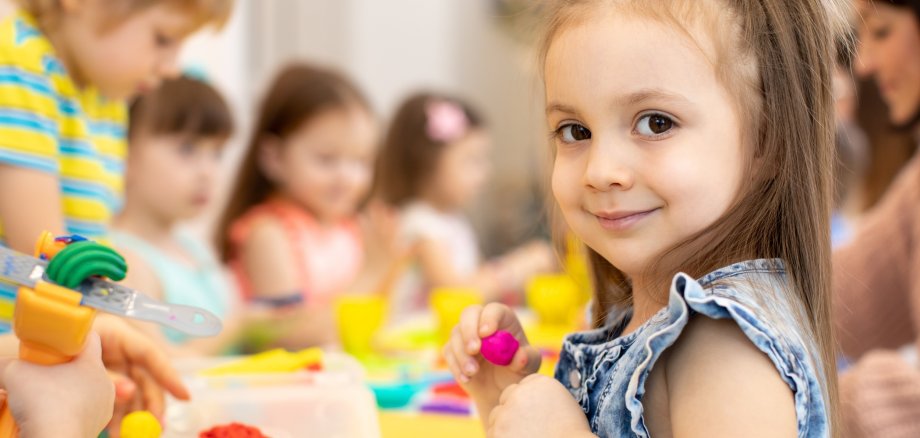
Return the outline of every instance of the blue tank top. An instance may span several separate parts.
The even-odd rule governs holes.
[[[817,351],[817,345],[803,326],[804,310],[793,308],[792,301],[782,297],[787,287],[784,265],[781,260],[752,260],[725,267],[696,280],[684,274],[675,275],[670,291],[668,305],[635,331],[625,336],[621,335],[631,316],[631,310],[613,312],[605,328],[571,335],[566,338],[555,373],[555,378],[564,385],[580,404],[587,416],[593,432],[602,437],[649,437],[644,417],[643,398],[647,377],[662,353],[676,342],[691,317],[732,318],[756,347],[768,356],[794,395],[799,437],[829,437],[825,384]]]
[[[198,241],[183,233],[176,233],[174,238],[194,261],[193,265],[184,264],[172,258],[151,244],[136,236],[122,231],[112,230],[112,240],[116,247],[132,251],[147,262],[161,284],[162,298],[165,302],[199,307],[209,311],[222,319],[228,315],[231,290],[221,267],[213,255]],[[180,344],[189,338],[180,332],[164,327],[162,332],[172,342]]]

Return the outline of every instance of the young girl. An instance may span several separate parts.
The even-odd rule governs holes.
[[[489,158],[490,138],[480,117],[470,106],[456,99],[434,94],[419,94],[406,100],[398,110],[393,120],[378,161],[377,186],[383,200],[401,209],[401,237],[417,252],[418,266],[406,274],[397,286],[391,305],[392,315],[397,320],[412,312],[427,309],[427,291],[438,286],[471,286],[481,291],[488,300],[497,299],[500,292],[521,287],[526,278],[538,271],[551,269],[553,258],[546,244],[533,243],[499,259],[483,264],[474,230],[463,212],[482,189],[490,169]]]
[[[365,239],[357,217],[359,206],[368,194],[377,138],[377,128],[367,101],[352,83],[337,73],[305,65],[294,65],[283,70],[274,81],[263,101],[255,129],[230,201],[220,221],[217,237],[221,258],[234,269],[245,298],[251,302],[275,308],[300,309],[296,315],[284,315],[279,344],[290,348],[333,343],[335,336],[331,303],[336,294],[351,291],[373,291],[373,286],[355,285],[379,258],[365,255]]]
[[[176,331],[145,324],[140,326],[157,338],[185,348],[177,352],[204,354],[214,354],[225,348],[235,335],[236,319],[230,316],[230,292],[221,266],[206,246],[178,228],[181,223],[201,213],[212,197],[222,149],[233,129],[232,115],[223,98],[210,86],[196,79],[183,77],[165,81],[158,89],[142,96],[132,104],[130,112],[129,135],[129,153],[126,171],[126,198],[124,207],[114,222],[113,241],[129,263],[130,271],[125,283],[149,295],[167,302],[202,307],[223,318],[224,326],[220,336],[212,338],[191,340]]]
[[[595,331],[571,335],[565,341],[554,379],[533,374],[541,362],[512,311],[497,304],[467,309],[445,352],[451,370],[474,398],[490,436],[823,437],[840,433],[835,428],[836,382],[829,316],[829,245],[830,171],[833,161],[833,102],[831,91],[834,39],[845,26],[842,12],[833,1],[805,2],[794,0],[593,1],[559,2],[552,7],[543,52],[547,118],[556,147],[552,183],[554,195],[571,229],[590,247],[596,291],[593,304]],[[500,367],[478,359],[481,339],[500,329],[511,332],[523,344],[508,367]]]

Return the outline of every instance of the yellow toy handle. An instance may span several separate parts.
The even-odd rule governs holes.
[[[19,358],[40,365],[55,365],[68,362],[82,351],[87,336],[91,329],[96,313],[95,309],[80,305],[82,297],[80,293],[40,280],[34,288],[20,287],[17,293],[13,322],[13,329],[20,342]],[[35,257],[49,259],[58,253],[65,244],[55,241],[52,233],[44,232],[37,242]],[[0,438],[13,438],[19,435],[15,421],[5,401],[0,414]]]

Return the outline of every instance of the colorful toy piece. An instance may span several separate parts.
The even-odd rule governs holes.
[[[199,438],[267,438],[259,429],[239,423],[232,423],[227,425],[217,426],[211,429],[204,431],[199,434]]]
[[[136,411],[125,416],[122,421],[120,429],[121,434],[121,438],[159,438],[162,434],[162,428],[158,420],[154,417],[152,413],[148,411]]]
[[[202,371],[200,375],[213,377],[220,376],[247,374],[288,373],[304,369],[315,370],[322,367],[323,353],[320,348],[310,348],[297,352],[289,352],[283,349],[276,349]]]
[[[519,342],[510,332],[500,330],[487,337],[481,339],[482,344],[480,351],[482,356],[491,363],[501,366],[507,366],[512,360],[519,347]]]

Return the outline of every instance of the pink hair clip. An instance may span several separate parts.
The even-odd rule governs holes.
[[[469,122],[463,109],[457,104],[449,101],[440,100],[429,102],[426,106],[426,110],[427,124],[426,129],[428,137],[432,140],[443,143],[448,143],[462,138],[466,133],[469,126]]]

